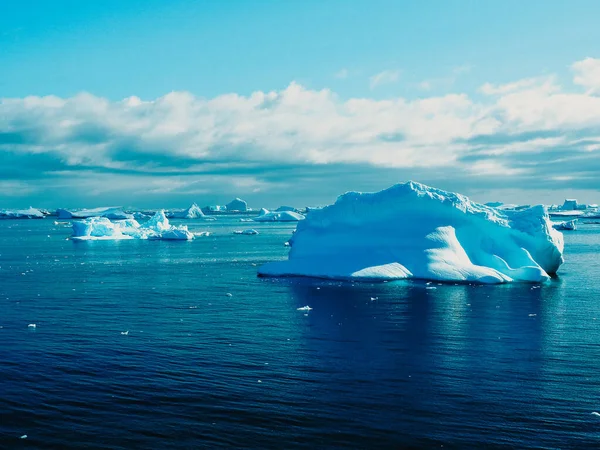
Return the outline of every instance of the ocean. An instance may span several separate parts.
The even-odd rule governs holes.
[[[209,231],[213,234],[187,242],[147,241],[142,240],[75,242],[68,240],[71,229],[52,220],[0,220],[0,448],[186,449],[199,448],[457,448],[599,448],[600,439],[600,403],[600,225],[581,225],[576,232],[565,232],[565,262],[556,278],[542,285],[520,284],[493,286],[461,285],[418,282],[356,283],[294,278],[282,279],[257,278],[257,266],[287,256],[286,242],[295,224],[239,223],[239,218],[219,217],[217,222],[186,221],[192,231]],[[235,235],[231,232],[253,227],[261,233],[255,236]]]

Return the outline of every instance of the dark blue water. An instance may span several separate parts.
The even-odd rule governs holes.
[[[294,225],[251,224],[262,233],[257,236],[232,235],[231,230],[248,228],[233,219],[220,218],[216,223],[190,222],[192,231],[212,230],[215,234],[188,242],[131,241],[77,242],[66,240],[71,230],[47,220],[0,221],[0,448],[402,448],[598,448],[600,441],[600,403],[600,226],[588,225],[566,236],[566,260],[558,279],[543,285],[479,286],[414,283],[350,284],[301,279],[257,279],[255,266],[286,255],[284,244]],[[307,313],[296,309],[306,305],[315,308]]]

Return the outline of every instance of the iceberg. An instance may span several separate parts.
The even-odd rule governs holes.
[[[194,202],[190,207],[184,210],[171,213],[169,216],[170,218],[183,219],[195,219],[210,220],[212,221],[217,219],[211,216],[206,216],[203,212],[201,208]]]
[[[243,200],[239,198],[236,198],[226,205],[226,210],[232,212],[232,211],[239,212],[245,212],[248,210],[247,205],[247,203]]]
[[[281,206],[275,210],[277,211],[275,212],[281,212],[288,211],[295,212],[299,212],[296,208],[289,206]]]
[[[141,225],[134,219],[121,220],[113,222],[105,217],[93,217],[73,222],[72,227],[73,231],[71,239],[76,240],[111,240],[134,239],[177,240],[190,240],[194,238],[193,234],[189,232],[186,226],[172,226],[165,215],[164,211],[159,211],[150,219],[145,223]]]
[[[41,219],[45,217],[44,213],[38,209],[32,207],[22,210],[0,210],[0,220],[5,219]]]
[[[557,230],[564,231],[573,231],[577,229],[577,219],[561,222],[556,222],[552,223],[553,228]]]
[[[261,208],[261,213],[257,216],[253,218],[254,221],[259,222],[291,222],[303,220],[305,217],[304,215],[294,212],[290,211],[276,212],[270,212]],[[263,210],[265,211],[263,214]]]
[[[311,212],[304,221],[299,222],[290,242],[290,252],[287,260],[268,263],[259,268],[258,276],[305,276],[334,279],[392,280],[401,279],[419,279],[452,282],[501,283],[514,281],[543,282],[556,273],[563,261],[563,235],[553,228],[545,208],[541,205],[519,210],[501,210],[473,202],[463,195],[432,188],[412,181],[375,193],[349,192],[339,197],[335,204]]]
[[[117,207],[101,208],[77,210],[56,209],[57,218],[62,219],[84,219],[92,217],[104,217],[113,220],[118,220],[133,219],[134,215],[126,213]]]
[[[233,231],[233,234],[248,235],[257,235],[260,233],[256,230],[252,229],[248,229],[241,231],[242,230]]]

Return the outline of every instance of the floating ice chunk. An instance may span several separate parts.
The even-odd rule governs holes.
[[[129,330],[122,332],[119,334],[124,335],[128,335],[129,334]]]
[[[5,219],[41,219],[45,217],[45,216],[41,210],[32,207],[22,210],[0,210],[0,220]]]
[[[289,211],[285,211],[281,212],[268,212],[253,218],[254,221],[261,222],[290,222],[299,221],[305,219],[304,215],[295,212]]]
[[[593,412],[590,414],[598,417],[600,417],[600,413],[596,412]]]
[[[20,439],[26,439],[29,437],[25,434],[21,436],[20,435]]]
[[[247,229],[242,231],[240,230],[233,231],[233,234],[248,235],[257,235],[260,233],[256,230],[252,229]]]
[[[35,329],[37,327],[36,324],[32,323],[30,324],[28,324],[28,328],[32,328]]]
[[[193,232],[194,236],[199,237],[205,237],[210,236],[211,233],[207,231],[204,231],[200,232]]]
[[[298,311],[310,311],[314,308],[311,308],[311,307],[307,305],[308,306],[305,306],[297,308]]]
[[[234,296],[230,293],[226,293],[226,296],[230,297]]]
[[[562,231],[573,231],[577,229],[577,219],[561,222],[553,222],[552,225],[554,229]]]
[[[472,202],[465,196],[436,189],[414,182],[407,182],[376,193],[364,193],[350,192],[339,197],[335,204],[313,212],[297,225],[296,232],[290,240],[291,246],[288,260],[269,263],[259,268],[259,276],[307,276],[336,279],[392,280],[405,278],[485,283],[501,283],[513,281],[542,282],[556,272],[562,263],[563,238],[561,233],[553,229],[545,208],[541,205],[519,210],[500,210]]]
[[[240,218],[239,221],[242,222],[252,222],[255,220],[251,218]]]

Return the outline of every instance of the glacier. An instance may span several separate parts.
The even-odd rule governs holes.
[[[417,279],[451,282],[502,283],[515,281],[542,282],[557,272],[563,261],[563,235],[553,228],[546,209],[542,205],[516,210],[501,210],[473,202],[462,195],[433,188],[410,180],[376,193],[349,192],[339,197],[335,203],[322,209],[313,211],[299,223],[290,241],[290,252],[287,260],[267,263],[259,268],[258,276],[304,276],[334,279],[388,280]]]
[[[111,240],[134,239],[175,240],[189,240],[194,239],[194,234],[188,231],[187,226],[174,226],[170,224],[168,219],[163,211],[159,211],[146,222],[140,225],[135,219],[131,219],[112,221],[105,217],[94,217],[72,222],[72,232],[71,240]]]

